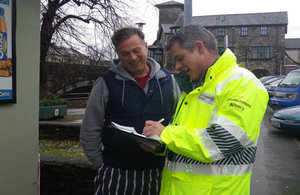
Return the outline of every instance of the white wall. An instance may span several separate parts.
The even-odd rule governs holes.
[[[297,62],[300,62],[300,49],[295,49],[291,50],[285,50],[291,58]]]
[[[16,84],[17,104],[0,104],[0,195],[37,195],[37,189],[38,153],[38,125],[39,93],[39,53],[40,49],[39,44],[40,39],[39,4],[40,0],[16,0],[16,5],[17,9],[16,13],[17,17],[16,36]]]

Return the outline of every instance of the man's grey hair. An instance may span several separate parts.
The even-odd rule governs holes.
[[[115,47],[116,48],[122,41],[126,40],[132,36],[134,35],[138,35],[142,42],[145,43],[144,38],[144,34],[140,29],[133,27],[125,27],[120,29],[116,31],[115,31],[112,37],[112,42]]]
[[[178,42],[181,47],[190,51],[192,51],[194,46],[195,41],[202,41],[207,49],[212,52],[214,53],[218,53],[217,45],[217,41],[215,37],[212,33],[202,26],[200,25],[188,25],[183,27],[174,34],[169,41],[167,45],[167,49],[169,50],[174,43]]]

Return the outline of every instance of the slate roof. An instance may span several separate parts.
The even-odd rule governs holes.
[[[286,49],[300,49],[300,38],[286,38],[285,41],[285,45]]]
[[[174,26],[172,25],[174,24],[161,24],[163,31],[163,33],[170,33],[170,27]]]
[[[177,19],[172,26],[173,27],[179,27],[183,26],[184,20],[184,14],[183,12],[180,16],[179,15]]]
[[[166,2],[159,4],[154,5],[158,8],[166,7],[177,6],[182,7],[180,8],[184,9],[184,4],[174,1],[170,1]]]
[[[201,24],[201,25],[206,27],[225,26],[240,26],[261,25],[287,25],[288,23],[288,19],[287,12],[267,12],[265,13],[257,13],[237,14],[217,15],[195,16],[192,17],[192,24]]]

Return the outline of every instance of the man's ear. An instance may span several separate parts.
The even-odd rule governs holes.
[[[200,52],[200,53],[204,51],[205,46],[203,42],[201,41],[195,41],[194,44],[194,48],[193,49],[198,52]]]

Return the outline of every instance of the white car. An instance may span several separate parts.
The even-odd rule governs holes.
[[[274,92],[275,94],[275,89],[278,85],[284,78],[281,78],[279,79],[267,84],[268,85],[265,85],[266,90],[268,91],[270,99],[272,96],[273,98]]]

